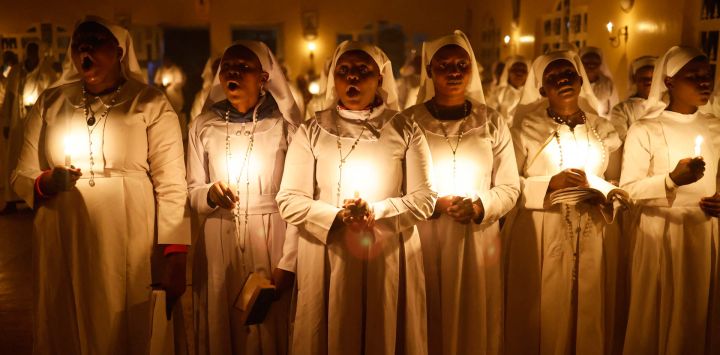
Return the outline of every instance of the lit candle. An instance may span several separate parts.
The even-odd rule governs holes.
[[[24,106],[30,106],[34,105],[37,100],[38,96],[36,92],[32,91],[33,92],[25,93],[23,96],[23,102]]]
[[[64,139],[64,149],[65,161],[64,163],[66,167],[70,167],[72,164],[72,156],[74,149],[74,147],[71,136],[66,136]]]
[[[699,135],[695,138],[694,155],[696,157],[702,156],[701,155],[701,146],[703,142],[704,138],[700,135]]]
[[[170,75],[166,74],[165,73],[162,77],[162,84],[163,86],[167,86],[171,83],[171,79]]]

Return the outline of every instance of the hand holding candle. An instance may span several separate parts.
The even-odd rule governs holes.
[[[368,203],[360,197],[353,199],[348,199],[344,200],[343,208],[338,215],[344,224],[355,231],[359,231],[372,228],[374,224],[374,215]]]
[[[72,156],[75,152],[75,145],[72,138],[73,137],[67,136],[64,139],[64,154],[65,158],[64,160],[64,164],[67,168],[72,166]]]
[[[674,183],[679,186],[687,185],[695,182],[699,180],[704,176],[705,166],[705,162],[700,156],[695,158],[684,158],[679,161],[674,169],[669,175]]]

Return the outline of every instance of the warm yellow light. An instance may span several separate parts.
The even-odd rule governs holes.
[[[319,94],[320,90],[320,87],[318,82],[317,81],[313,81],[309,84],[308,89],[308,90],[311,94],[315,95]]]
[[[478,178],[478,169],[477,165],[470,161],[459,159],[455,164],[455,172],[453,175],[453,164],[452,160],[446,160],[435,163],[434,169],[434,180],[435,188],[438,192],[439,196],[452,196],[473,197],[477,191],[476,185]]]
[[[608,22],[606,26],[608,33],[612,33],[614,26],[614,24],[612,22]]]
[[[30,106],[34,105],[37,100],[38,96],[37,92],[34,90],[30,90],[32,91],[26,92],[23,95],[23,102],[24,106]]]
[[[702,136],[700,135],[699,135],[695,138],[694,155],[696,157],[702,156],[701,155],[701,146],[704,140]]]
[[[530,35],[519,36],[518,41],[521,43],[534,43],[535,41],[535,37],[531,35]]]
[[[77,152],[77,148],[74,140],[72,136],[68,135],[64,137],[64,144],[65,166],[69,166],[72,165],[72,156],[76,154]]]
[[[161,81],[163,86],[168,86],[171,82],[172,81],[170,75],[166,74],[165,73],[162,77]]]
[[[509,44],[509,43],[511,39],[510,35],[505,35],[503,40],[505,44]]]
[[[237,190],[241,186],[245,184],[249,179],[250,181],[259,175],[261,166],[260,160],[251,155],[248,161],[248,166],[245,166],[244,151],[234,154],[232,158],[229,160],[228,173],[231,187]]]
[[[317,46],[316,42],[312,41],[308,41],[307,43],[307,47],[308,51],[313,52],[317,50]]]
[[[377,184],[377,170],[373,164],[366,161],[352,161],[345,164],[342,169],[342,191],[341,193],[342,199],[361,198],[368,200],[373,199],[376,194],[378,189]]]

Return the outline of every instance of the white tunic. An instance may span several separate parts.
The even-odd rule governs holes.
[[[35,103],[39,96],[51,83],[57,79],[57,74],[43,61],[33,70],[28,72],[22,63],[13,66],[7,80],[6,93],[0,109],[0,117],[3,121],[2,126],[9,128],[9,136],[7,140],[3,139],[4,145],[2,154],[4,154],[4,165],[2,169],[2,181],[0,186],[3,190],[3,198],[7,201],[17,201],[21,199],[12,190],[10,183],[10,177],[17,164],[23,143],[24,125],[30,107]]]
[[[88,131],[82,104],[81,82],[75,82],[47,90],[29,113],[21,156],[12,180],[15,191],[36,210],[33,232],[35,283],[34,318],[34,352],[38,354],[147,354],[151,311],[151,252],[156,244],[190,244],[189,222],[186,218],[187,194],[182,146],[176,115],[160,91],[131,80],[124,84],[106,119],[97,122],[93,134],[95,187],[89,186],[89,168]],[[73,190],[45,199],[36,199],[33,182],[43,171],[66,163],[66,152],[70,152],[71,163],[82,170],[83,175]],[[93,103],[94,112],[103,112],[99,99]]]
[[[417,125],[392,111],[380,108],[374,111],[369,117],[341,118],[335,108],[320,112],[317,118],[302,125],[289,148],[281,190],[278,195],[279,207],[284,218],[301,229],[297,254],[297,305],[292,348],[294,354],[427,354],[425,291],[420,241],[415,225],[432,214],[436,194],[432,192],[430,180],[431,158],[424,136]],[[342,154],[346,157],[357,137],[362,137],[344,164],[340,199],[352,198],[356,192],[370,203],[374,211],[376,221],[370,246],[365,248],[354,234],[342,227],[330,230],[340,207],[337,198],[339,175],[338,125],[342,139]]]
[[[625,145],[625,155],[621,180],[621,184],[636,202],[636,215],[632,223],[635,242],[632,265],[631,303],[624,350],[625,354],[707,354],[720,352],[720,291],[718,275],[718,219],[707,216],[698,206],[701,197],[710,197],[717,192],[718,164],[720,144],[720,123],[716,117],[699,113],[685,115],[665,110],[659,117],[640,121],[630,128]],[[665,179],[680,159],[694,156],[695,137],[702,135],[705,140],[699,148],[706,164],[704,177],[697,182],[674,189],[667,189]]]
[[[505,354],[569,354],[574,341],[576,354],[605,354],[604,294],[605,290],[604,239],[607,233],[605,220],[601,214],[598,205],[580,204],[576,206],[550,205],[546,195],[550,178],[566,168],[583,168],[587,173],[602,177],[609,163],[610,153],[619,148],[620,142],[611,124],[606,120],[587,113],[587,124],[575,126],[574,133],[565,125],[559,125],[546,115],[547,102],[525,116],[516,117],[515,124],[511,129],[522,186],[522,194],[516,210],[509,216],[503,231],[506,262]],[[580,230],[578,280],[575,288],[573,279],[574,256],[579,228]],[[577,289],[577,307],[573,306],[573,288]],[[560,139],[559,145],[553,133],[557,129]]]
[[[455,180],[452,175],[452,152],[446,140],[439,121],[432,116],[423,103],[401,113],[419,124],[427,139],[433,158],[434,182],[440,196],[459,195],[481,200],[486,213],[481,224],[461,224],[445,214],[418,224],[423,253],[428,309],[428,330],[429,354],[500,354],[502,338],[502,313],[503,297],[501,277],[501,257],[499,219],[513,208],[519,194],[519,178],[509,129],[497,112],[483,105],[473,105],[472,112],[463,125],[462,120],[446,121],[448,137],[454,148],[462,128],[463,135],[456,153],[457,162]]]
[[[240,313],[233,305],[246,277],[253,271],[270,278],[275,267],[295,272],[295,261],[292,255],[282,255],[287,233],[294,233],[297,228],[291,227],[286,232],[286,224],[280,216],[275,199],[282,178],[287,148],[295,127],[284,120],[276,106],[258,122],[250,155],[249,186],[247,191],[245,171],[241,172],[250,136],[244,134],[252,130],[252,122],[232,122],[226,125],[224,114],[219,116],[214,109],[201,115],[191,124],[187,160],[188,183],[191,205],[203,222],[202,231],[195,250],[194,291],[198,354],[286,354],[288,350],[289,320],[289,297],[274,303],[264,323],[248,327],[240,323]],[[242,175],[239,190],[241,216],[240,239],[236,239],[236,227],[232,212],[218,207],[213,208],[208,205],[207,198],[209,188],[215,181],[223,181],[235,189],[237,174]],[[226,132],[229,132],[231,157],[226,154]],[[248,208],[249,221],[246,235],[244,220],[246,206]]]
[[[611,109],[619,102],[619,98],[617,90],[612,80],[601,74],[598,80],[591,84],[594,93],[600,105],[598,111],[601,116],[606,117],[610,114]]]
[[[629,128],[636,122],[641,119],[645,112],[643,104],[646,100],[638,97],[631,97],[626,100],[614,106],[611,112],[610,119],[621,140],[625,140]]]
[[[516,88],[508,84],[495,89],[492,99],[487,105],[498,111],[510,127],[512,126],[516,107],[520,101],[523,90],[524,87]]]

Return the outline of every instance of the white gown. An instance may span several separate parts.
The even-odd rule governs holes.
[[[162,93],[143,84],[128,79],[106,119],[99,121],[93,134],[95,186],[90,186],[88,132],[82,102],[81,82],[74,82],[47,90],[40,98],[28,116],[22,153],[12,182],[16,192],[36,210],[33,229],[33,261],[35,273],[34,314],[34,354],[145,354],[149,351],[151,286],[151,253],[157,244],[190,244],[184,162],[177,117]],[[65,165],[67,159],[84,173],[73,190],[45,199],[36,199],[33,182],[45,170],[57,165]],[[103,112],[100,100],[93,101],[94,112]],[[102,98],[107,103],[112,94]]]
[[[587,113],[587,124],[575,126],[574,134],[568,126],[555,123],[546,113],[547,103],[522,117],[517,117],[511,130],[522,184],[522,193],[516,210],[511,213],[503,229],[506,263],[505,275],[506,281],[505,354],[571,354],[572,339],[576,339],[575,354],[604,354],[606,350],[605,297],[606,291],[605,242],[608,232],[606,222],[597,205],[581,204],[575,206],[561,205],[549,205],[546,195],[550,178],[562,170],[570,167],[583,168],[586,172],[602,177],[609,163],[610,153],[618,149],[620,141],[608,120]],[[577,310],[572,305],[574,254],[578,227],[580,227]],[[559,130],[561,146],[559,146],[553,134],[554,130]],[[563,164],[559,165],[562,146]],[[592,124],[602,144],[591,128]],[[567,224],[567,217],[572,224],[572,228]]]
[[[484,105],[474,105],[471,113],[464,125],[459,120],[447,121],[447,130],[451,143],[456,144],[461,126],[464,132],[457,153],[457,174],[454,181],[452,174],[452,152],[446,141],[439,121],[432,116],[424,104],[419,104],[401,113],[417,123],[425,133],[433,160],[434,182],[440,196],[459,195],[481,200],[486,214],[481,224],[460,224],[445,214],[436,219],[430,219],[418,225],[423,252],[428,310],[428,338],[430,354],[501,354],[503,295],[501,277],[501,250],[499,219],[513,208],[519,194],[519,180],[514,152],[509,130],[504,120],[493,110]]]
[[[200,216],[203,226],[195,251],[195,267],[193,280],[198,354],[287,354],[289,330],[289,295],[274,303],[262,325],[245,326],[239,322],[240,313],[233,305],[246,277],[253,271],[270,278],[275,267],[295,272],[295,256],[282,253],[287,235],[295,233],[296,227],[287,228],[279,213],[275,199],[282,178],[288,144],[296,128],[284,120],[276,106],[257,125],[253,147],[250,158],[250,171],[249,200],[243,173],[239,192],[242,223],[247,200],[249,204],[249,222],[246,236],[243,222],[241,228],[244,252],[239,247],[235,232],[236,228],[232,212],[218,207],[212,208],[207,204],[207,195],[210,185],[219,180],[229,183],[226,159],[226,128],[230,131],[231,158],[230,179],[232,186],[243,162],[249,139],[244,133],[252,130],[252,122],[231,122],[227,127],[223,116],[212,110],[201,115],[191,123],[187,159],[188,183],[191,205]]]
[[[707,216],[698,206],[700,198],[711,196],[717,192],[718,166],[720,143],[720,123],[716,117],[700,113],[685,115],[665,110],[659,117],[639,121],[630,129],[625,144],[625,156],[622,173],[621,184],[636,202],[635,217],[632,224],[635,242],[632,264],[632,279],[630,311],[624,349],[624,354],[714,354],[720,352],[720,291],[718,273],[718,220]],[[695,137],[702,135],[705,140],[699,148],[706,164],[704,177],[697,182],[674,189],[666,189],[665,177],[673,170],[680,159],[694,156]]]
[[[0,116],[3,121],[3,127],[9,127],[9,136],[7,140],[3,139],[5,144],[2,154],[4,154],[4,165],[2,171],[2,187],[5,201],[17,201],[22,199],[14,193],[10,185],[10,177],[17,164],[23,143],[24,127],[29,108],[33,105],[41,93],[57,79],[57,75],[46,61],[42,61],[33,71],[28,72],[22,63],[15,65],[12,69],[7,80],[6,92],[0,112]]]
[[[520,100],[524,87],[516,88],[508,84],[495,89],[491,102],[487,105],[498,111],[510,127],[512,127],[515,110]]]
[[[624,141],[627,135],[628,129],[636,122],[641,119],[645,111],[643,107],[644,99],[637,97],[631,97],[626,100],[616,105],[611,111],[610,120],[622,141]]]
[[[430,176],[431,162],[430,153],[424,136],[417,125],[392,111],[378,108],[368,118],[344,113],[352,118],[341,118],[335,108],[320,112],[318,117],[302,125],[289,148],[281,190],[277,197],[282,216],[301,230],[297,253],[297,306],[294,329],[292,351],[296,355],[349,354],[427,354],[425,291],[420,240],[415,225],[432,214],[436,195],[431,189]],[[340,208],[337,197],[339,175],[338,124],[340,128],[343,156],[347,155],[362,129],[366,128],[352,153],[348,156],[343,169],[341,199],[352,198],[356,192],[370,203],[374,211],[376,222],[370,247],[364,247],[354,234],[342,227],[337,230],[330,229]]]
[[[619,100],[618,93],[613,81],[609,78],[603,75],[600,75],[599,79],[595,82],[591,84],[594,93],[600,105],[598,111],[602,116],[607,117],[614,106],[618,104]]]

